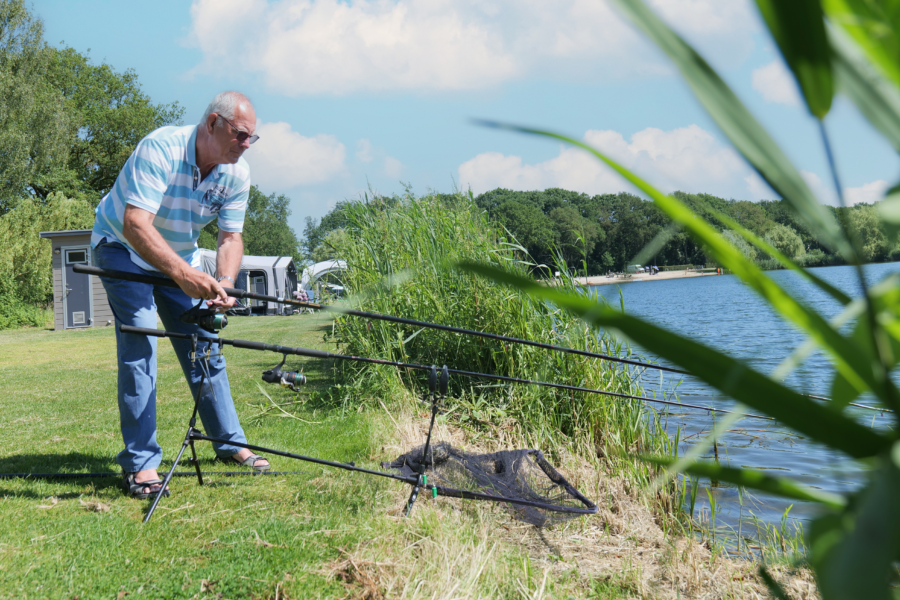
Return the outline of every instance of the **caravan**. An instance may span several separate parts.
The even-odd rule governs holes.
[[[296,268],[291,257],[245,256],[242,259],[239,273],[235,283],[236,288],[252,292],[284,298],[290,298],[298,286]],[[294,313],[292,307],[265,301],[245,300],[238,303],[231,312],[238,315],[289,315]],[[216,271],[216,251],[200,249],[203,271],[215,277]]]

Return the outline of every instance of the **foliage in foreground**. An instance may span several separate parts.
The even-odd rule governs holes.
[[[900,446],[896,431],[875,431],[859,423],[843,409],[861,394],[871,394],[880,406],[900,413],[900,391],[890,377],[900,359],[900,277],[892,275],[870,287],[861,266],[868,252],[862,240],[863,226],[850,219],[838,220],[818,202],[794,166],[709,64],[639,0],[617,0],[620,7],[675,62],[689,86],[725,134],[775,191],[781,194],[820,242],[858,269],[861,296],[853,299],[803,269],[759,236],[725,216],[718,215],[754,247],[801,274],[845,307],[840,322],[856,321],[848,333],[790,295],[711,225],[677,198],[663,194],[602,153],[568,137],[532,129],[509,128],[562,140],[591,152],[652,199],[661,210],[709,249],[709,253],[759,294],[778,314],[808,335],[810,339],[769,376],[736,359],[634,317],[614,311],[579,294],[547,288],[487,265],[467,264],[467,270],[479,272],[563,308],[598,327],[618,331],[738,401],[770,415],[809,438],[871,466],[868,481],[861,490],[845,494],[826,493],[765,472],[680,460],[670,468],[822,505],[822,515],[807,527],[808,560],[816,573],[822,596],[828,600],[865,598],[883,600],[896,596],[900,550]],[[836,80],[866,118],[900,150],[900,73],[896,66],[900,27],[881,4],[840,0],[784,2],[757,0],[759,9],[803,93],[811,114],[820,120],[823,142],[831,156],[823,121],[830,109]],[[780,379],[818,347],[833,363],[831,403],[822,405],[781,384]],[[895,189],[878,206],[882,226],[895,235],[900,226],[900,194]],[[825,13],[836,26],[826,31]],[[771,582],[777,597],[787,596]]]
[[[509,272],[524,275],[530,266],[515,259],[522,249],[505,242],[468,197],[462,196],[430,196],[418,198],[409,195],[347,205],[345,212],[348,243],[340,249],[349,266],[343,282],[352,293],[359,294],[361,309],[609,354],[617,354],[622,350],[609,336],[601,336],[575,318],[526,295],[449,268],[448,263],[463,260],[485,260]],[[337,331],[347,353],[429,365],[448,365],[457,369],[550,381],[563,381],[582,386],[630,394],[638,391],[626,373],[609,362],[414,327],[345,317],[338,320]],[[591,441],[599,450],[632,448],[645,432],[639,404],[605,396],[563,392],[530,386],[510,386],[484,380],[461,378],[451,381],[456,394],[464,394],[471,409],[465,417],[479,421],[500,423],[516,428],[525,439],[547,449],[561,443]],[[368,366],[345,366],[352,371],[345,379],[356,384],[344,392],[355,397],[386,397],[404,385],[418,395],[424,388],[425,374]],[[573,288],[572,278],[563,277],[562,287]]]

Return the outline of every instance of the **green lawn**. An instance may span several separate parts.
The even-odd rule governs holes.
[[[177,478],[148,526],[141,523],[149,503],[124,497],[117,478],[61,480],[0,479],[0,598],[121,598],[125,596],[157,598],[329,598],[369,592],[395,597],[531,597],[541,584],[541,573],[535,573],[520,551],[493,538],[488,522],[500,508],[421,501],[412,520],[397,517],[408,489],[399,483],[274,457],[274,469],[303,472],[290,476],[240,477],[211,476],[202,488],[191,478]],[[0,332],[0,473],[119,471],[114,459],[121,445],[116,404],[115,338],[111,327],[93,330],[59,332],[31,329]],[[250,443],[372,467],[393,456],[381,449],[395,433],[386,413],[346,411],[317,400],[331,379],[323,362],[290,357],[289,367],[302,366],[311,382],[300,397],[273,385],[264,388],[294,419],[274,409],[260,416],[267,401],[257,386],[262,371],[278,363],[279,355],[226,347],[233,397]],[[159,340],[158,438],[165,451],[163,469],[167,468],[181,444],[192,405],[189,393],[168,340]],[[311,314],[300,317],[234,318],[223,336],[289,345],[334,349],[324,338],[331,323]],[[616,597],[614,589],[549,581],[545,594],[557,585],[601,598]],[[197,445],[204,471],[227,470],[214,462],[211,446],[202,442]],[[381,561],[362,562],[362,555],[381,557]]]

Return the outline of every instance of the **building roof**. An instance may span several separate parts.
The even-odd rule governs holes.
[[[39,235],[42,238],[49,238],[69,236],[84,235],[88,235],[92,233],[92,229],[84,229],[80,230],[72,230],[52,231],[40,232]]]

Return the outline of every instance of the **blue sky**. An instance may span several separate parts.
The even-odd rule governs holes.
[[[144,89],[156,103],[179,101],[186,109],[185,124],[197,121],[213,95],[228,88],[247,92],[257,108],[259,141],[246,153],[254,182],[266,193],[284,193],[292,199],[292,226],[299,232],[306,216],[321,218],[338,200],[358,198],[368,189],[385,194],[402,192],[404,182],[417,192],[453,190],[454,185],[479,193],[493,188],[530,189],[561,187],[591,194],[629,190],[626,184],[580,152],[546,140],[473,126],[472,118],[485,118],[552,129],[592,142],[667,191],[706,192],[729,198],[757,200],[774,197],[707,118],[666,59],[602,0],[278,0],[216,0],[133,2],[90,0],[37,0],[33,10],[44,22],[47,42],[70,46],[120,71],[134,68]],[[789,155],[824,202],[835,202],[817,128],[797,99],[796,91],[751,3],[745,0],[648,0],[652,6],[708,58]],[[896,155],[846,100],[839,98],[826,122],[836,150],[840,173],[849,201],[874,201],[900,177]]]

